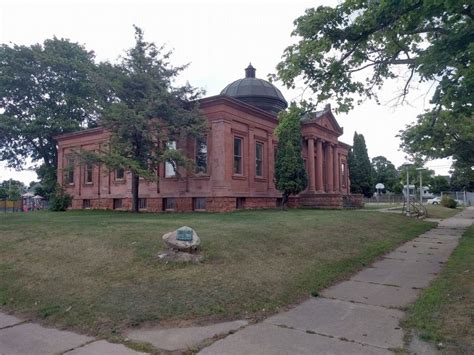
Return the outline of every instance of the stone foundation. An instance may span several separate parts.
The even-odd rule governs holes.
[[[361,194],[352,194],[348,195],[344,195],[343,198],[343,207],[346,208],[363,208],[363,195]]]
[[[290,197],[288,203],[288,208],[296,208],[300,207],[307,208],[335,209],[350,208],[361,208],[363,205],[362,195],[345,195],[337,193],[314,193]],[[267,209],[280,207],[281,202],[281,198],[271,197],[206,197],[206,212],[227,212],[239,209]],[[194,210],[193,201],[193,197],[175,197],[175,212],[190,212]],[[142,210],[144,212],[165,212],[164,198],[147,198],[147,208]],[[114,210],[113,198],[102,198],[100,199],[90,199],[90,209],[101,209]],[[122,211],[128,211],[132,209],[132,198],[122,198],[122,208],[116,209]],[[73,199],[71,209],[83,209],[84,204],[83,199]]]

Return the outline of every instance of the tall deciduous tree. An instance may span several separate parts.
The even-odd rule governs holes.
[[[474,40],[474,7],[472,2],[457,0],[420,0],[386,1],[346,0],[334,7],[321,6],[316,9],[310,9],[295,21],[294,35],[299,37],[299,41],[285,50],[283,61],[277,66],[279,78],[289,87],[295,86],[298,78],[316,94],[316,103],[330,99],[336,100],[339,111],[348,111],[353,108],[356,99],[377,98],[377,93],[387,79],[400,77],[401,69],[406,69],[405,83],[399,94],[400,101],[404,101],[413,80],[433,83],[434,93],[431,99],[432,108],[420,116],[415,124],[409,126],[401,136],[402,146],[407,152],[433,158],[453,156],[459,161],[469,161],[472,167],[474,156],[474,131],[473,108],[474,77],[472,44]]]
[[[372,169],[367,150],[364,135],[354,132],[353,146],[349,153],[348,158],[349,171],[351,184],[351,192],[356,193],[365,194],[363,195],[370,198],[374,191],[372,175]]]
[[[282,192],[283,197],[282,206],[286,206],[290,195],[295,195],[303,191],[307,186],[308,180],[303,158],[301,154],[302,148],[302,140],[300,126],[300,120],[304,112],[292,103],[287,111],[280,112],[279,117],[279,122],[276,128],[276,134],[278,138],[278,143],[275,167],[276,188]]]
[[[381,183],[385,185],[385,189],[394,193],[397,188],[396,187],[399,183],[399,178],[398,173],[395,167],[386,157],[382,156],[377,156],[372,159],[372,166],[374,174],[372,179],[374,184]]]
[[[429,182],[430,192],[438,195],[442,192],[450,191],[450,184],[448,180],[445,176],[441,176],[439,175],[437,176],[433,176]]]
[[[57,147],[53,137],[59,134],[74,131],[94,125],[98,116],[98,97],[93,78],[94,66],[94,55],[82,46],[64,39],[53,38],[32,46],[8,45],[0,44],[0,160],[7,161],[9,167],[22,168],[28,158],[41,165],[41,177],[54,184],[56,180],[57,158]]]
[[[102,64],[101,69],[105,78],[104,82],[109,82],[109,94],[112,102],[105,112],[99,123],[111,132],[110,151],[90,157],[100,161],[113,168],[123,168],[131,172],[132,184],[132,208],[135,213],[139,211],[139,177],[151,180],[156,179],[156,167],[165,160],[175,167],[184,166],[189,162],[185,153],[176,148],[176,142],[182,142],[191,137],[202,138],[206,129],[206,122],[198,108],[198,100],[202,92],[188,85],[173,87],[173,81],[186,66],[174,67],[168,61],[171,53],[162,53],[163,47],[159,48],[153,43],[145,42],[142,29],[135,27],[135,46],[129,49],[119,65]]]

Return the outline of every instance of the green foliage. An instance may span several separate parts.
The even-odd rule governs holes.
[[[409,166],[402,165],[397,168],[400,177],[401,185],[406,185],[406,180],[407,170],[408,168],[409,181],[410,185],[416,185],[417,190],[419,186],[419,177],[421,172],[423,186],[429,185],[435,172],[431,170],[424,167],[424,162],[418,159],[414,159]],[[416,170],[421,168],[424,170]]]
[[[453,165],[453,169],[451,177],[451,189],[459,191],[463,190],[470,191],[474,191],[474,171],[472,168],[473,165],[459,161],[456,161]]]
[[[441,205],[448,208],[455,209],[457,206],[457,201],[456,201],[452,198],[450,196],[444,195],[441,200]]]
[[[351,192],[362,194],[367,197],[371,197],[375,189],[372,176],[372,167],[369,158],[364,137],[362,134],[358,134],[355,131],[353,143],[353,146],[348,155],[349,174],[351,185]]]
[[[72,200],[72,196],[66,193],[64,189],[60,186],[58,185],[55,190],[53,194],[50,195],[49,205],[49,209],[52,211],[64,211],[69,207],[71,206]]]
[[[450,190],[450,186],[449,182],[446,177],[438,175],[431,178],[430,183],[429,181],[430,191],[431,193],[439,195],[442,192],[448,191]]]
[[[300,119],[303,113],[301,109],[294,104],[292,104],[287,111],[280,112],[278,125],[276,129],[276,133],[278,140],[277,155],[275,165],[276,188],[283,193],[283,205],[286,205],[289,195],[295,195],[303,191],[307,186],[308,180],[303,158],[301,154],[302,148],[302,140],[300,128]]]
[[[430,0],[384,1],[344,0],[334,7],[323,6],[306,10],[305,14],[296,20],[293,35],[298,37],[298,42],[285,49],[282,62],[277,65],[278,77],[289,87],[294,87],[301,81],[315,94],[316,104],[331,99],[337,102],[339,111],[347,112],[353,108],[357,99],[358,105],[365,98],[377,98],[377,93],[388,79],[400,77],[404,68],[406,72],[405,84],[398,96],[398,103],[402,103],[410,90],[412,81],[433,82],[434,93],[431,99],[433,106],[402,134],[402,146],[407,152],[431,158],[454,156],[461,161],[467,159],[472,163],[474,148],[474,127],[472,94],[474,90],[474,70],[472,65],[474,34],[474,8],[472,3],[459,0]]]
[[[166,143],[171,141],[178,142],[193,138],[201,137],[205,134],[206,122],[198,108],[198,102],[201,92],[188,84],[176,87],[172,83],[185,66],[173,67],[169,62],[170,52],[163,54],[163,47],[158,48],[154,43],[145,42],[142,29],[135,27],[135,46],[128,50],[119,65],[105,63],[100,66],[103,86],[109,94],[110,105],[106,108],[99,123],[112,133],[110,145],[97,155],[89,154],[88,159],[103,163],[112,168],[122,167],[132,172],[132,181],[133,211],[138,211],[139,176],[149,180],[156,179],[156,166],[167,159],[177,166],[187,166],[189,162],[184,153],[179,150],[171,149]]]
[[[11,167],[23,167],[26,158],[31,158],[33,162],[40,162],[55,171],[57,166],[57,152],[56,143],[53,137],[62,133],[76,131],[85,126],[94,125],[99,110],[96,89],[92,76],[94,71],[93,53],[87,51],[80,45],[64,39],[46,39],[43,44],[37,44],[30,46],[0,44],[0,105],[2,109],[0,116],[0,160],[6,160]]]
[[[9,179],[10,180],[5,180],[1,182],[0,183],[0,199],[20,200],[22,194],[26,191],[26,186],[20,181]]]
[[[399,175],[395,167],[386,157],[382,156],[377,156],[372,159],[373,177],[372,179],[374,184],[381,183],[385,184],[385,190],[393,192],[397,189],[397,185],[399,185]]]

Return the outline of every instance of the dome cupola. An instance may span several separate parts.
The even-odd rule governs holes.
[[[280,90],[266,80],[255,78],[256,69],[250,64],[245,70],[245,78],[240,79],[233,82],[228,85],[221,91],[221,95],[225,95],[230,96],[253,106],[257,107],[270,113],[276,115],[282,110],[286,109],[288,105]]]

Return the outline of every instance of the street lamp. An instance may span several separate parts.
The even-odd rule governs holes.
[[[409,167],[413,164],[406,162],[401,166],[406,168],[406,203],[407,205],[406,216],[410,217],[410,199],[409,180]]]
[[[419,171],[420,190],[420,204],[422,204],[422,171],[427,169],[423,168],[418,168],[415,170]]]

